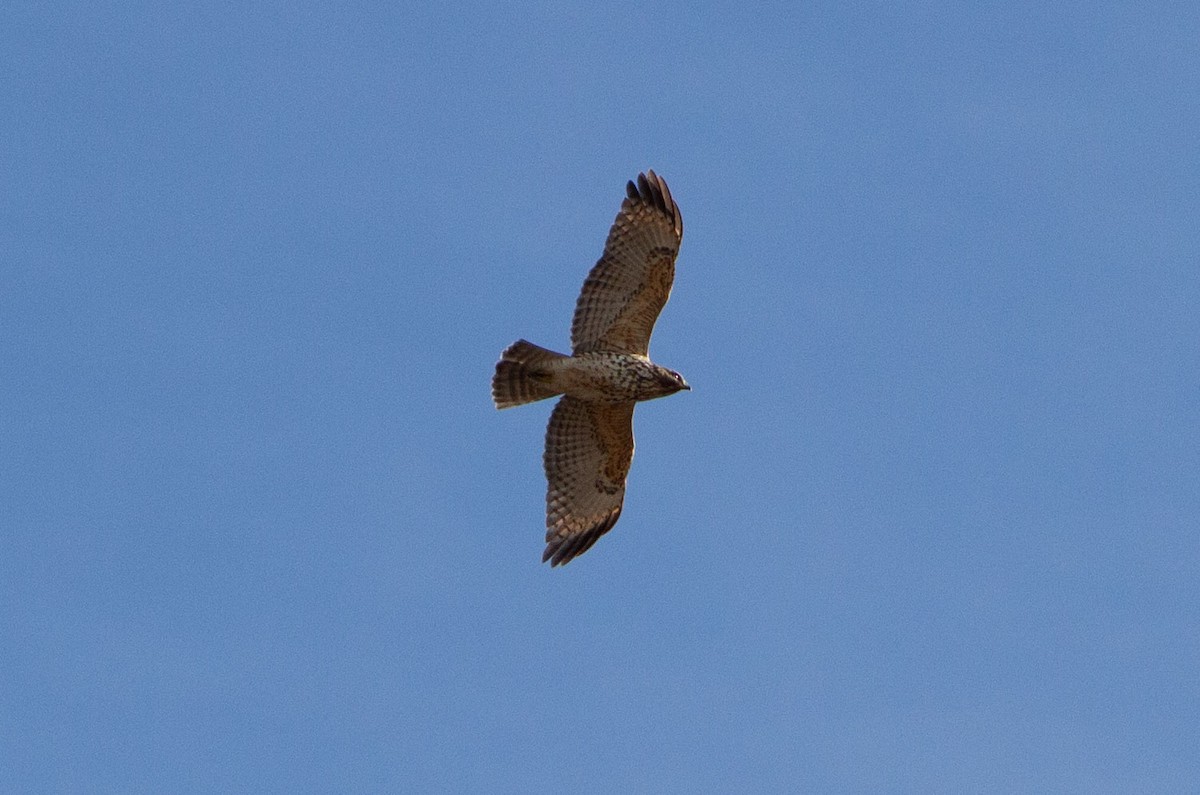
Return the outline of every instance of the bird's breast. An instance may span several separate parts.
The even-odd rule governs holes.
[[[612,352],[595,352],[576,355],[558,362],[558,385],[568,395],[584,400],[606,402],[622,402],[646,400],[662,395],[656,375],[657,368],[647,358],[632,354]]]

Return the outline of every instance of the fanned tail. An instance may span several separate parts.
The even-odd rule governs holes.
[[[545,365],[551,362],[568,357],[533,344],[524,340],[519,340],[503,351],[492,382],[492,395],[497,409],[503,409],[555,396],[561,392],[548,385],[552,375]]]

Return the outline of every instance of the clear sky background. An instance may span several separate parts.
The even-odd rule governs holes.
[[[0,790],[29,790],[922,791],[1172,791],[1200,781],[1200,9],[1184,3],[543,3],[174,4],[123,2],[4,4],[0,18]],[[674,294],[658,324],[651,355],[688,378],[694,391],[640,406],[626,512],[614,531],[565,569],[543,566],[542,438],[550,402],[497,413],[488,385],[497,354],[518,336],[564,350],[574,301],[633,176],[650,167],[668,179],[686,223]]]

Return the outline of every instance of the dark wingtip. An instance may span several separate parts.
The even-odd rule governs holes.
[[[605,519],[587,531],[565,539],[559,539],[549,540],[543,554],[542,563],[550,561],[552,567],[563,565],[586,552],[596,543],[598,539],[612,529],[621,515],[622,509],[618,507]]]
[[[636,187],[633,181],[627,182],[627,194],[629,199],[642,201],[655,207],[673,220],[674,229],[682,237],[682,222],[681,211],[673,199],[665,180],[656,174],[653,169],[649,169],[645,172],[638,174]]]

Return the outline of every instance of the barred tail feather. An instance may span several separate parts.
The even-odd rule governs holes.
[[[492,382],[492,395],[497,409],[503,409],[555,396],[561,392],[549,386],[550,373],[544,366],[550,362],[568,357],[533,344],[524,340],[519,340],[503,351]]]

